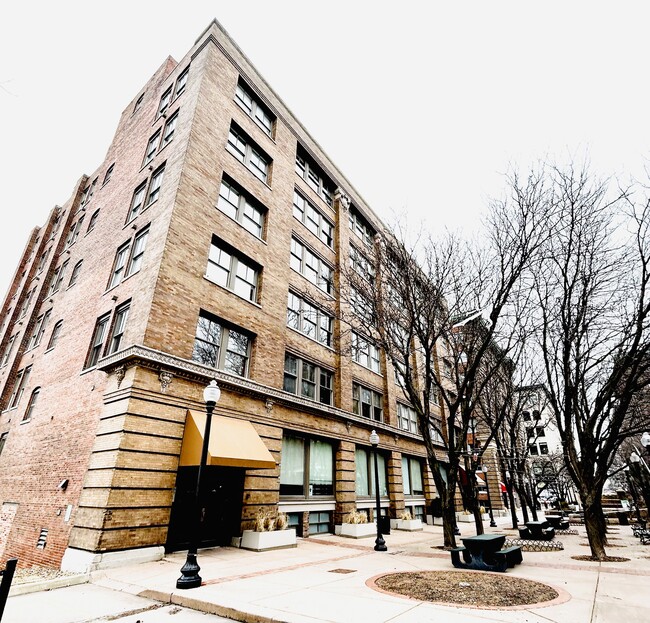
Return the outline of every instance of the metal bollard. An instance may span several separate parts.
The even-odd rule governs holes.
[[[6,566],[4,570],[0,572],[2,576],[0,583],[0,621],[1,621],[12,581],[18,560],[16,557],[11,559],[7,560]]]

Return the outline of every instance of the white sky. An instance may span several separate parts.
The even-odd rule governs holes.
[[[169,54],[179,60],[214,17],[218,19],[265,78],[371,206],[386,222],[407,213],[410,226],[425,219],[428,229],[475,225],[490,196],[502,194],[503,173],[511,162],[525,167],[538,158],[588,154],[594,168],[608,174],[639,174],[650,146],[647,31],[650,9],[648,2],[590,2],[576,0],[558,2],[484,1],[444,2],[363,0],[293,1],[113,0],[109,2],[24,0],[3,3],[0,14],[0,193],[4,218],[0,233],[0,297],[5,294],[31,228],[43,224],[51,208],[66,201],[79,177],[101,165],[122,110]]]

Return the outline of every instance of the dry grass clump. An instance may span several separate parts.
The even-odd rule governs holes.
[[[350,524],[363,524],[368,522],[366,514],[360,511],[354,510],[347,514],[344,518],[344,522]]]
[[[254,530],[258,532],[262,532],[287,529],[288,524],[288,516],[284,513],[276,513],[267,509],[260,509],[257,514],[254,521]]]
[[[537,604],[555,599],[559,596],[558,592],[550,586],[534,581],[506,575],[473,571],[430,571],[426,572],[404,572],[388,574],[378,578],[375,583],[380,589],[423,601],[438,602],[479,607],[506,607]]]

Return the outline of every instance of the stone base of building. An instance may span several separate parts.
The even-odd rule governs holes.
[[[150,547],[99,553],[67,547],[61,563],[61,571],[84,573],[105,569],[160,560],[164,557],[164,547],[160,546]]]

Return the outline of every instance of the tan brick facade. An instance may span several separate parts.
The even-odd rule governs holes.
[[[424,510],[435,490],[419,435],[399,428],[396,407],[401,393],[385,360],[380,375],[350,360],[348,331],[337,318],[333,324],[335,349],[286,326],[288,289],[306,295],[338,318],[342,301],[323,292],[289,265],[293,237],[333,269],[347,262],[351,237],[348,208],[340,199],[342,192],[376,232],[383,228],[380,221],[220,27],[214,22],[179,63],[168,58],[123,112],[105,161],[92,175],[82,176],[69,201],[52,211],[49,221],[31,236],[2,310],[0,386],[0,433],[8,433],[0,461],[0,504],[14,504],[15,517],[0,521],[5,557],[17,556],[22,564],[59,565],[66,548],[96,553],[166,545],[177,487],[180,452],[188,409],[203,410],[202,390],[215,377],[223,392],[214,414],[250,421],[277,463],[276,469],[247,469],[244,474],[237,534],[251,525],[260,507],[290,512],[302,535],[336,525],[354,507],[373,508],[374,498],[356,496],[355,449],[370,450],[369,433],[376,428],[387,470],[388,495],[381,502],[393,517],[407,506]],[[330,495],[284,495],[280,486],[283,434],[305,440],[325,440],[333,446],[333,487]],[[192,360],[197,322],[202,313],[249,337],[250,349],[245,379]],[[216,240],[258,268],[256,299],[249,301],[206,277],[211,241]],[[286,352],[333,374],[333,404],[327,405],[283,391]],[[266,213],[262,240],[216,207],[224,175],[238,184]],[[225,148],[232,122],[272,161],[266,184]],[[332,249],[292,214],[295,188],[335,227]],[[110,288],[117,250],[149,228],[140,268]],[[330,206],[296,171],[297,149],[303,150],[338,192]],[[234,99],[239,80],[244,82],[255,100],[275,117],[273,135],[268,136]],[[373,421],[353,412],[353,382],[383,394],[383,421]],[[127,221],[135,190],[165,165],[158,199]],[[424,492],[405,500],[402,475],[402,455],[422,459]],[[163,135],[176,110],[178,115],[172,142],[157,150],[150,163],[141,165],[149,140],[159,129]],[[99,365],[86,367],[97,320],[105,315],[110,319]],[[157,113],[162,95],[189,66],[187,84],[161,117]],[[127,302],[130,307],[120,347],[109,352],[117,309]],[[53,310],[39,345],[30,340],[40,315]],[[11,407],[18,373],[32,367],[21,398]],[[68,263],[60,289],[51,291],[51,277],[64,262]],[[35,388],[41,389],[31,418],[22,421]],[[62,319],[62,332],[53,348],[48,348],[52,327]],[[82,192],[95,181],[92,197],[81,207]],[[83,227],[72,245],[69,235],[83,216]],[[82,261],[77,282],[69,285],[72,268]],[[36,548],[42,528],[48,530],[46,547]],[[24,314],[22,310],[32,288],[35,294]],[[87,226],[99,209],[93,229]],[[113,175],[103,183],[110,166]]]

